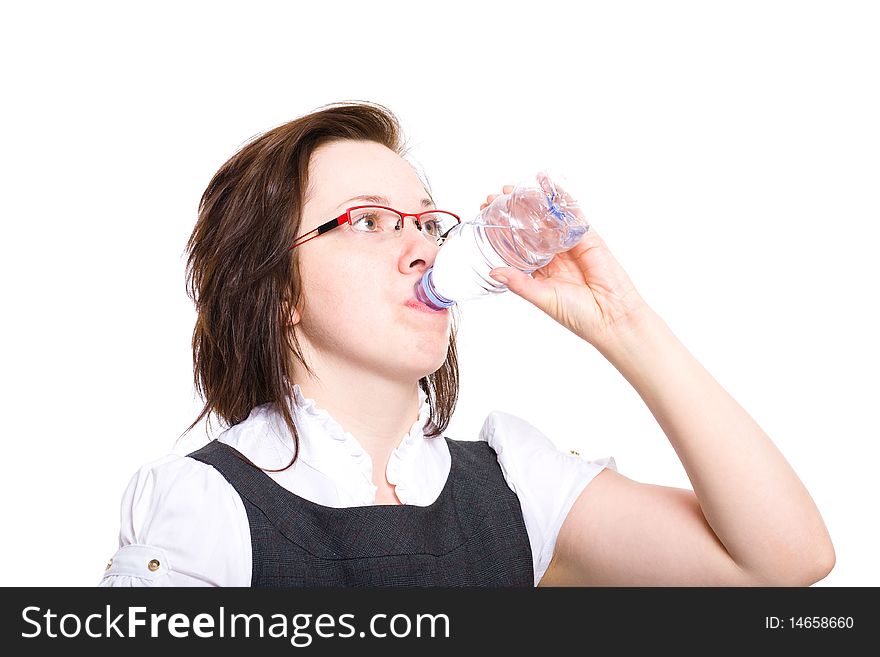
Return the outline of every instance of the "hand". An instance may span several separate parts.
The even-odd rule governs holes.
[[[507,267],[493,269],[489,274],[516,294],[536,306],[562,325],[595,346],[613,337],[617,331],[627,326],[646,310],[647,306],[624,271],[591,225],[583,238],[568,251],[558,253],[545,265],[529,275],[515,268]],[[486,202],[480,206],[481,211],[500,195],[488,195]],[[570,202],[575,203],[568,194],[557,186],[557,190]],[[514,190],[512,184],[501,188],[504,195]]]

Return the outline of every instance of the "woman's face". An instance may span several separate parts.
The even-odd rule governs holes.
[[[347,223],[297,247],[303,291],[299,311],[294,314],[295,330],[310,365],[321,371],[321,365],[360,369],[402,381],[417,381],[439,369],[447,356],[451,312],[424,312],[406,304],[414,299],[414,285],[433,264],[439,247],[416,228],[412,217],[407,217],[401,234],[385,239],[352,231]],[[309,187],[297,238],[342,213],[349,207],[373,203],[416,214],[426,209],[422,202],[429,197],[413,167],[397,154],[377,142],[345,140],[324,144],[313,152],[309,167]],[[386,203],[353,198],[364,194],[385,197]]]

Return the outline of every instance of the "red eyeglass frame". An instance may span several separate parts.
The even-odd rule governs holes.
[[[439,212],[443,212],[452,216],[457,220],[458,224],[462,223],[460,217],[456,214],[448,211],[432,209],[417,213],[407,213],[385,206],[371,204],[355,206],[347,209],[343,214],[320,225],[314,229],[302,235],[292,246],[288,248],[288,251],[322,235],[327,232],[337,227],[346,223],[351,223],[351,218],[350,213],[355,210],[366,208],[378,208],[388,210],[401,215],[404,221],[406,217],[414,217],[417,228],[421,231],[420,217],[424,215]],[[317,233],[306,239],[302,239],[312,233]]]

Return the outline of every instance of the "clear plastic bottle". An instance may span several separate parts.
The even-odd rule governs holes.
[[[539,172],[534,179],[516,185],[511,193],[499,196],[472,221],[461,223],[449,232],[436,257],[434,265],[425,272],[415,287],[415,297],[433,309],[445,308],[465,300],[489,294],[506,292],[508,288],[488,275],[496,267],[513,267],[529,273],[547,264],[555,254],[569,249],[579,242],[589,229],[589,225],[576,201],[558,184],[562,177]]]

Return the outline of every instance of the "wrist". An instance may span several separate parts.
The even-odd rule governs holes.
[[[612,363],[627,355],[634,355],[648,346],[657,334],[667,328],[661,317],[645,302],[635,306],[603,333],[600,339],[593,342],[594,346]]]

